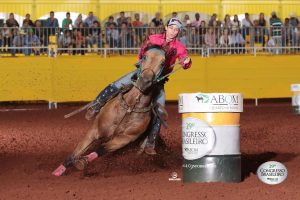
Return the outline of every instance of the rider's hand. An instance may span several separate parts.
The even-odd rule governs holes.
[[[191,64],[190,65],[191,59],[190,57],[186,57],[184,61],[183,62],[183,68],[186,69],[190,68]]]

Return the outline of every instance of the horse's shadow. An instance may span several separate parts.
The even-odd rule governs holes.
[[[265,162],[270,161],[276,161],[284,163],[292,160],[298,156],[298,154],[290,153],[285,153],[267,152],[263,152],[265,153],[253,154],[242,154],[241,168],[242,170],[242,180],[245,180],[251,173],[256,174],[256,172],[259,166]]]

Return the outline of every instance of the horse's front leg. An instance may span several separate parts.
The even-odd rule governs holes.
[[[96,122],[94,122],[93,126],[90,128],[88,132],[84,138],[76,147],[72,154],[55,170],[54,170],[52,174],[56,176],[60,176],[65,172],[68,167],[70,167],[74,165],[76,161],[80,161],[81,159],[80,159],[83,154],[88,150],[89,150],[92,145],[98,140],[100,136],[98,127]],[[96,154],[92,153],[88,155],[87,155],[85,160],[88,162],[92,161],[93,160],[98,157]],[[80,169],[80,162],[79,162],[77,167],[76,165],[76,167]]]

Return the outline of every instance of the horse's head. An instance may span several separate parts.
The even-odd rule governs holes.
[[[141,71],[138,75],[137,86],[142,93],[148,93],[151,88],[154,84],[160,75],[163,69],[165,58],[165,51],[159,46],[153,45],[155,46],[150,46],[145,49],[145,55],[142,61]]]

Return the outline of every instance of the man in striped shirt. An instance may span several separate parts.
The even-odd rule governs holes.
[[[274,40],[276,48],[277,47],[282,47],[282,24],[281,20],[277,17],[276,13],[274,11],[271,13],[270,24],[270,32],[273,40]],[[276,53],[277,55],[280,51],[281,53],[281,49],[277,48],[276,49]]]

